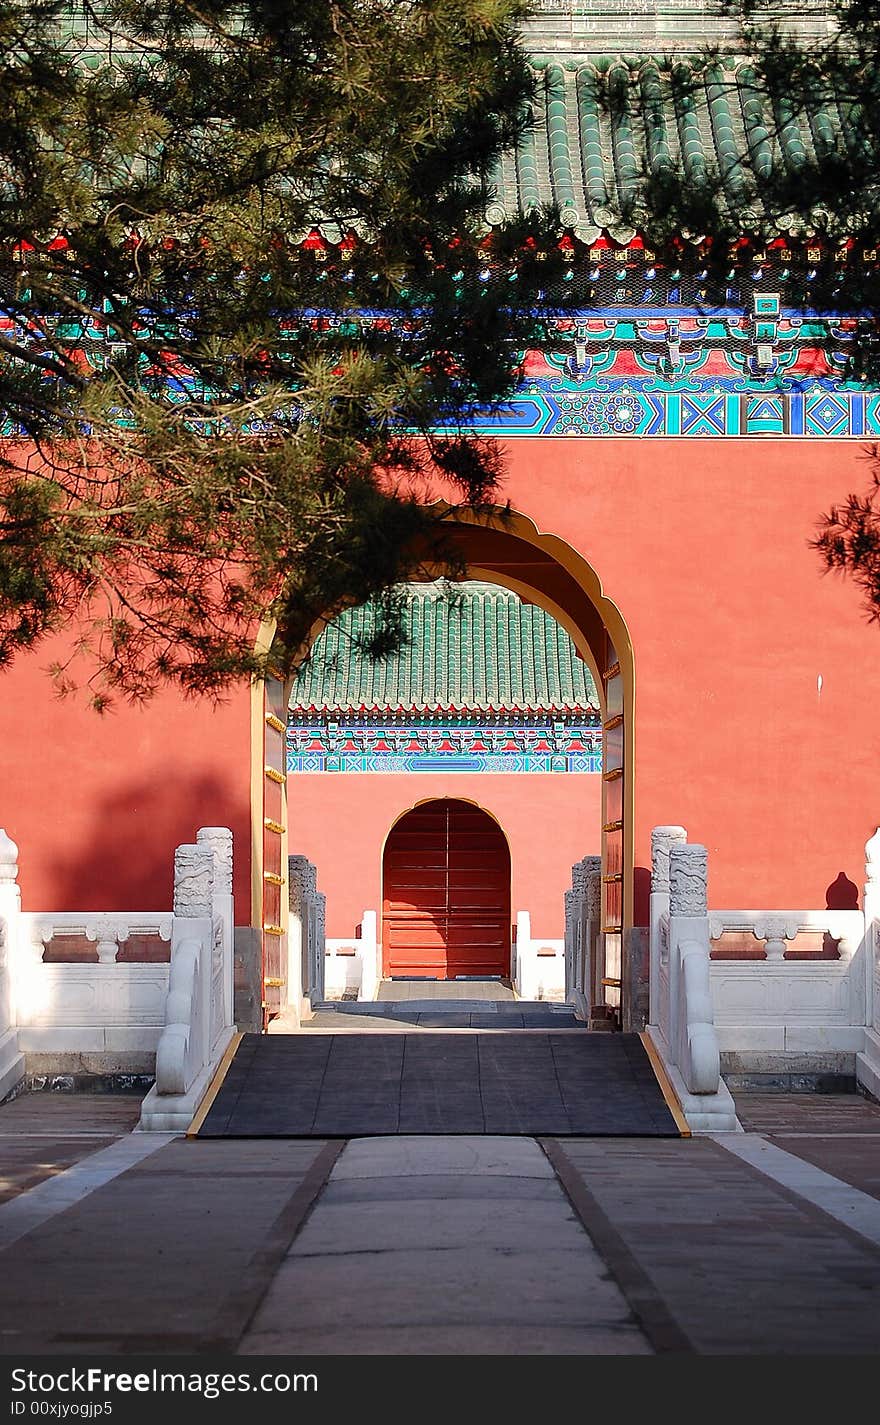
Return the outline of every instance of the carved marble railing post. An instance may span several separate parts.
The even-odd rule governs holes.
[[[324,942],[317,888],[317,870],[305,855],[293,855],[288,858],[289,891],[288,986],[288,999],[299,1005],[304,997],[315,1005],[323,995],[324,966],[323,962]]]
[[[572,888],[565,893],[565,992],[568,999],[577,994],[583,1015],[588,1017],[594,998],[592,977],[595,960],[594,943],[598,933],[598,914],[595,902],[594,883],[601,867],[601,857],[587,856],[572,867]]]
[[[864,1050],[856,1055],[856,1071],[858,1080],[866,1090],[876,1098],[880,1098],[880,827],[866,844],[864,905],[865,921],[865,1015]]]
[[[190,919],[201,918],[211,919],[213,894],[213,854],[209,847],[196,844],[184,844],[176,847],[174,862],[174,886],[173,913],[175,917]]]
[[[585,943],[585,906],[587,893],[588,857],[572,865],[572,882],[570,891],[566,892],[567,921],[566,932],[566,995],[577,989],[588,995],[589,991],[584,985],[585,951],[589,948]]]
[[[880,1037],[880,827],[866,844],[866,878],[864,896],[866,957],[866,1003],[868,1007],[868,1022],[874,1034]]]
[[[669,916],[707,917],[707,887],[708,855],[706,847],[695,843],[682,842],[672,845],[669,851]]]
[[[316,983],[319,1000],[323,1000],[325,996],[326,907],[326,896],[322,893],[316,891],[315,898],[315,961]]]
[[[650,904],[649,961],[649,997],[648,1022],[659,1024],[661,1003],[660,982],[661,948],[661,922],[664,916],[669,916],[669,859],[671,847],[686,843],[686,829],[680,826],[659,826],[652,829],[651,840],[652,864]],[[663,1026],[665,1034],[668,1026]]]
[[[654,896],[663,898],[652,910],[659,913],[652,925],[652,960],[658,973],[661,936],[668,936],[668,949],[662,969],[660,1013],[654,1010],[645,1031],[659,1054],[692,1132],[740,1131],[732,1096],[720,1074],[720,1053],[718,1035],[715,1028],[710,975],[710,919],[707,909],[708,857],[706,847],[679,840],[681,828],[660,828],[655,841]],[[668,903],[668,913],[660,908]]]
[[[208,1062],[211,1046],[211,965],[213,942],[213,883],[214,857],[210,846],[194,843],[177,846],[175,852],[172,944],[171,948],[172,984],[175,980],[174,968],[175,954],[185,951],[188,956],[198,946],[196,975],[197,987],[188,1028],[188,1060],[194,1064],[204,1065]],[[162,1047],[161,1040],[157,1057],[157,1084],[159,1080],[158,1069]],[[175,1092],[186,1092],[178,1087]]]
[[[307,992],[307,973],[305,955],[303,888],[294,863],[302,858],[289,857],[288,868],[288,946],[287,991],[288,1003],[294,1004],[298,1016],[302,1008],[302,1001]]]
[[[223,911],[231,896],[231,838],[224,828],[203,828],[196,843],[177,846],[174,858],[174,882],[169,982],[165,1005],[165,1024],[156,1050],[156,1081],[142,1104],[140,1127],[146,1131],[187,1130],[235,1033],[231,1015],[225,1014],[227,963],[232,961],[232,942],[224,936]]]
[[[230,829],[223,827],[201,827],[197,833],[197,844],[211,850],[213,856],[212,901],[213,915],[220,920],[221,938],[221,951],[223,959],[222,976],[222,1011],[223,1023],[231,1025],[234,1020],[234,960],[233,835]]]
[[[518,911],[516,915],[516,951],[514,988],[518,996],[523,999],[533,999],[536,994],[533,960],[533,949],[531,939],[531,917],[529,911]]]
[[[681,1024],[681,987],[680,983],[681,961],[676,949],[679,939],[690,938],[697,933],[696,927],[681,922],[705,920],[708,957],[707,885],[707,851],[704,846],[682,842],[673,842],[668,850],[670,951],[668,964],[669,984],[669,1024],[667,1037],[670,1047],[677,1056],[681,1032],[687,1028]]]
[[[580,921],[576,912],[577,894],[572,888],[564,892],[564,923],[565,991],[567,1000],[578,987],[576,966],[579,956],[578,940]]]
[[[24,1072],[24,1059],[18,1048],[14,997],[16,989],[14,981],[19,950],[19,925],[21,910],[20,890],[17,882],[18,868],[18,848],[4,830],[0,828],[0,1100],[4,1097],[22,1077]]]
[[[314,899],[306,886],[304,890],[305,922],[306,962],[308,967],[307,974],[308,988],[310,1003],[313,1007],[318,1003],[320,996],[316,971],[316,931]]]
[[[375,1000],[381,975],[381,968],[378,962],[378,930],[377,926],[378,916],[376,910],[363,911],[361,922],[361,937],[362,975],[360,997],[365,1000]]]
[[[586,898],[584,908],[584,932],[586,943],[583,953],[584,965],[584,993],[588,1001],[589,1011],[591,1018],[596,1007],[604,1004],[605,996],[602,981],[604,970],[603,941],[601,919],[602,886],[601,871],[601,856],[586,857]]]

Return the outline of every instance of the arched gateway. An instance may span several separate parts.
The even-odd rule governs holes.
[[[602,723],[601,851],[602,859],[602,904],[597,989],[607,1005],[627,1022],[625,950],[628,929],[633,925],[633,729],[634,683],[633,652],[627,628],[617,606],[604,592],[598,574],[565,539],[541,532],[527,515],[501,510],[494,516],[449,511],[449,527],[462,562],[465,577],[510,589],[526,602],[540,606],[564,628],[594,676]],[[263,855],[253,861],[255,910],[263,927],[263,1004],[270,1016],[274,1006],[296,1005],[310,994],[302,970],[285,946],[286,909],[282,886],[288,844],[287,825],[298,823],[295,776],[288,785],[280,769],[285,767],[286,689],[270,680],[265,686],[265,700],[255,705],[255,747],[265,770],[262,799],[254,799],[256,843]],[[409,957],[410,970],[390,969],[386,950],[384,973],[434,973],[414,968],[417,957]],[[312,631],[316,638],[326,625],[321,619]]]
[[[404,814],[390,831],[383,854],[383,927],[384,973],[389,978],[410,976],[445,979],[467,976],[492,977],[510,974],[511,930],[510,852],[502,829],[487,812],[462,800],[446,798],[427,801]]]

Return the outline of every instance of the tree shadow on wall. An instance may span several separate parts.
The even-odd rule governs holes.
[[[236,890],[246,894],[246,868],[249,862],[250,813],[248,797],[236,793],[230,781],[213,773],[194,775],[184,766],[168,766],[161,780],[127,781],[112,794],[93,803],[91,830],[51,864],[52,879],[57,887],[57,909],[125,911],[170,910],[172,905],[174,851],[178,844],[194,842],[199,826],[227,826],[233,830]]]

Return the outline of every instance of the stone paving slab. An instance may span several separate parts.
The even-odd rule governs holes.
[[[22,1192],[0,1207],[0,1250],[7,1248],[28,1234],[44,1230],[51,1219],[65,1212],[97,1189],[114,1180],[169,1141],[169,1135],[158,1133],[151,1135],[129,1134],[85,1156],[66,1170],[45,1179],[30,1189]]]
[[[0,1106],[0,1205],[44,1181],[53,1178],[133,1129],[139,1119],[141,1099],[136,1095],[84,1094],[39,1092],[25,1092]]]
[[[515,1002],[516,998],[510,982],[496,979],[482,980],[478,979],[434,980],[413,978],[385,980],[380,983],[377,996],[379,1002],[426,999],[443,1001],[466,1000],[504,1002]]]
[[[242,1294],[287,1210],[327,1146],[316,1139],[307,1144],[280,1142],[217,1145],[178,1138],[157,1150],[152,1157],[94,1191],[0,1253],[0,1268],[8,1288],[0,1297],[0,1352],[185,1351],[238,1338],[254,1306]],[[133,1135],[145,1148],[159,1135]],[[27,1202],[24,1196],[0,1211],[0,1229],[4,1212]],[[277,1263],[264,1264],[267,1281]],[[282,1243],[282,1254],[289,1244],[292,1229]]]
[[[400,1176],[385,1180],[384,1190],[386,1199],[395,1199],[405,1204],[450,1199],[460,1200],[485,1199],[485,1187],[480,1176],[450,1172]],[[556,1184],[554,1178],[540,1179],[517,1175],[514,1180],[494,1172],[493,1201],[500,1206],[509,1198],[528,1199],[537,1204],[556,1199]],[[321,1200],[329,1206],[358,1204],[372,1201],[373,1189],[369,1179],[335,1179],[325,1189]],[[432,1140],[420,1139],[425,1145]],[[506,1140],[516,1143],[523,1140]]]
[[[842,1136],[812,1137],[793,1137],[789,1135],[773,1135],[770,1140],[788,1153],[803,1159],[880,1201],[880,1135],[867,1135],[851,1138]]]
[[[602,1327],[605,1332],[616,1325],[633,1325],[633,1316],[624,1298],[583,1234],[583,1256],[552,1248],[533,1249],[527,1244],[528,1214],[519,1214],[520,1243],[497,1249],[472,1243],[466,1247],[437,1248],[431,1236],[416,1249],[376,1250],[367,1238],[343,1256],[309,1254],[307,1232],[281,1266],[240,1349],[259,1354],[262,1334],[286,1332],[289,1352],[295,1350],[299,1326],[334,1332],[339,1350],[349,1329],[363,1326],[495,1324],[525,1326],[537,1323]],[[447,1215],[445,1205],[437,1204],[436,1227],[443,1229]]]
[[[318,1004],[312,1017],[302,1023],[300,1031],[361,1029],[380,1029],[386,1032],[402,1025],[428,1029],[460,1029],[464,1028],[496,1030],[523,1029],[568,1029],[584,1031],[584,1025],[575,1016],[572,1008],[565,1004],[554,1005],[547,1002],[505,1001],[496,1002],[463,998],[448,1000],[407,998],[403,1000],[368,1002],[338,1002]]]
[[[696,1351],[705,1354],[802,1355],[876,1354],[880,1348],[880,1250],[710,1139],[697,1138],[675,1142],[593,1141],[568,1138],[554,1144],[575,1198],[581,1200],[581,1216],[632,1302],[640,1302],[647,1318],[654,1307],[662,1308]]]
[[[447,1175],[469,1182],[488,1177],[541,1179],[552,1183],[556,1177],[545,1155],[534,1152],[534,1144],[529,1140],[510,1140],[489,1136],[464,1136],[448,1139],[401,1136],[389,1140],[365,1139],[350,1143],[336,1164],[328,1187],[336,1188],[342,1182],[367,1180],[380,1177],[395,1181]]]
[[[114,1136],[130,1131],[139,1120],[142,1095],[135,1093],[97,1093],[49,1091],[23,1092],[0,1105],[0,1134],[17,1133],[62,1133],[67,1136],[83,1133],[98,1133]]]
[[[866,1238],[880,1250],[880,1200],[818,1167],[803,1154],[794,1154],[759,1134],[719,1135],[716,1142],[770,1178],[776,1183],[816,1206],[846,1227]],[[873,1160],[877,1166],[880,1143],[871,1138],[865,1146],[874,1149]],[[797,1139],[795,1144],[802,1145],[805,1140]],[[786,1145],[793,1140],[782,1139]]]
[[[468,1353],[505,1352],[542,1338],[545,1351],[557,1345],[582,1354],[646,1354],[651,1350],[623,1296],[577,1220],[536,1142],[512,1139],[413,1137],[351,1142],[339,1158],[324,1193],[292,1245],[239,1348],[240,1354],[339,1353],[403,1354],[464,1348]],[[403,1202],[398,1191],[402,1180],[431,1186],[433,1196]],[[444,1191],[449,1176],[465,1175],[474,1195],[455,1199]],[[335,1197],[336,1188],[357,1182],[362,1192],[356,1206]],[[548,1189],[544,1201],[535,1201],[535,1182]],[[508,1189],[502,1203],[498,1191],[501,1183]]]
[[[536,1250],[578,1250],[583,1229],[572,1213],[560,1214],[558,1187],[542,1201],[527,1194],[528,1240],[519,1240],[524,1220],[521,1190],[504,1200],[484,1188],[478,1196],[455,1199],[455,1209],[437,1208],[444,1199],[436,1195],[436,1177],[434,1198],[401,1199],[396,1192],[392,1192],[393,1211],[389,1210],[387,1180],[371,1180],[371,1193],[360,1196],[357,1209],[353,1212],[350,1198],[331,1196],[332,1184],[322,1194],[320,1212],[315,1211],[297,1246],[297,1255],[333,1256],[363,1251],[366,1242],[370,1251],[418,1250],[430,1242],[430,1251],[473,1248],[497,1250],[527,1247]]]
[[[325,1138],[396,1134],[596,1135],[677,1136],[678,1131],[638,1035],[511,1031],[506,1034],[448,1032],[396,1035],[369,1031],[362,1034],[245,1036],[200,1130],[200,1137],[245,1136],[265,1137],[314,1136]]]
[[[739,1118],[746,1132],[759,1132],[788,1153],[800,1158],[874,1198],[880,1199],[880,1106],[858,1094],[827,1094],[809,1093],[792,1094],[739,1092],[734,1095]]]
[[[843,1094],[801,1093],[765,1093],[737,1091],[734,1096],[738,1116],[745,1131],[771,1134],[778,1136],[793,1134],[824,1135],[858,1134],[880,1136],[880,1106],[855,1093]]]
[[[293,1348],[302,1359],[323,1354],[394,1356],[404,1355],[503,1356],[653,1356],[653,1351],[637,1326],[618,1323],[610,1328],[592,1326],[531,1323],[524,1325],[469,1321],[463,1325],[444,1324],[437,1326],[399,1323],[389,1327],[349,1326],[343,1330],[302,1327],[298,1328]],[[290,1355],[291,1335],[284,1330],[253,1332],[238,1352],[243,1355]]]
[[[347,1143],[329,1145],[317,1140],[175,1139],[100,1186],[103,1151],[0,1210],[0,1218],[48,1190],[61,1193],[61,1210],[0,1253],[5,1291],[0,1306],[0,1355],[190,1354],[194,1351],[255,1354],[489,1354],[606,1355],[691,1350],[705,1354],[831,1356],[880,1353],[880,1250],[798,1192],[795,1181],[779,1182],[730,1151],[751,1136],[725,1135],[723,1140],[551,1139],[543,1153],[530,1137],[392,1135]],[[796,1145],[820,1143],[829,1156],[876,1152],[872,1135],[818,1138],[765,1141],[769,1161],[796,1159]],[[843,1209],[854,1195],[840,1176],[831,1194]],[[811,1191],[807,1160],[792,1163],[803,1193]],[[118,1140],[148,1149],[160,1134]],[[91,1179],[87,1195],[76,1197],[76,1174]],[[547,1154],[558,1155],[561,1179]]]
[[[2,1168],[0,1179],[0,1204],[7,1202],[47,1179],[62,1173],[88,1155],[113,1143],[116,1136],[89,1135],[70,1139],[53,1136],[48,1142],[45,1136],[8,1138],[0,1135],[0,1161]]]

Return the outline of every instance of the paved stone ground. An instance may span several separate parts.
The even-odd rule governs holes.
[[[777,1136],[817,1136],[830,1135],[837,1138],[843,1135],[880,1136],[880,1106],[857,1094],[787,1093],[762,1093],[752,1091],[734,1093],[740,1121],[746,1132],[768,1133]]]
[[[534,1141],[505,1138],[402,1138],[353,1141],[346,1146],[310,1218],[290,1248],[238,1349],[241,1354],[333,1353],[374,1354],[651,1354],[651,1347],[623,1295],[571,1209],[548,1160]]]
[[[317,1006],[314,1015],[299,1027],[304,1031],[339,1032],[372,1030],[409,1032],[415,1029],[475,1029],[504,1032],[513,1029],[568,1029],[586,1033],[584,1024],[577,1020],[571,1006],[537,1001],[509,1001],[489,1002],[473,999],[439,1000],[410,997],[406,999],[369,1002],[338,1002]]]
[[[880,1107],[855,1094],[811,1094],[787,1095],[750,1093],[736,1096],[741,1121],[746,1131],[763,1133],[780,1148],[827,1172],[865,1193],[880,1200]]]
[[[82,1159],[111,1144],[136,1126],[140,1113],[140,1097],[135,1095],[23,1093],[0,1108],[0,1204],[71,1167]]]
[[[0,1252],[7,1292],[0,1306],[0,1351],[25,1353],[186,1352],[213,1348],[228,1351],[237,1342],[315,1192],[306,1179],[326,1146],[319,1141],[207,1143],[183,1139],[166,1142],[147,1158],[75,1201]],[[314,1188],[323,1183],[325,1172],[319,1172]],[[141,1142],[155,1135],[135,1135]]]
[[[378,991],[378,1002],[430,999],[435,1002],[469,1000],[476,1000],[482,1003],[516,1003],[516,997],[509,980],[491,980],[468,979],[446,980],[396,979],[381,981]]]
[[[880,1348],[880,1200],[866,1188],[880,1135],[880,1108],[848,1096],[835,1105],[818,1095],[737,1095],[738,1110],[750,1133],[688,1140],[395,1137],[351,1141],[187,1140],[137,1134],[121,1137],[0,1208],[0,1354],[186,1353],[216,1350],[229,1354],[599,1354],[669,1353],[876,1357]],[[59,1143],[65,1140],[64,1103],[101,1146],[109,1124],[101,1108],[130,1112],[130,1103],[30,1095],[0,1107],[0,1157],[12,1122],[30,1130],[57,1114]]]
[[[695,1138],[674,1143],[572,1140],[554,1144],[554,1159],[576,1202],[582,1199],[582,1216],[618,1280],[630,1286],[631,1300],[641,1303],[643,1323],[660,1306],[677,1324],[693,1350],[701,1354],[876,1354],[880,1349],[880,1249],[755,1170],[715,1140]]]
[[[516,1029],[509,1033],[449,1032],[394,1035],[373,1031],[351,1034],[245,1035],[200,1131],[200,1136],[290,1136],[347,1137],[402,1133],[593,1134],[678,1135],[638,1034],[539,1033]]]
[[[452,981],[395,980],[382,982],[376,1001],[335,1001],[318,1004],[313,1015],[299,1027],[304,1030],[334,1031],[380,1029],[385,1032],[432,1028],[454,1029],[507,1030],[515,1028],[538,1029],[585,1029],[567,1003],[517,1000],[509,982],[464,980]]]

